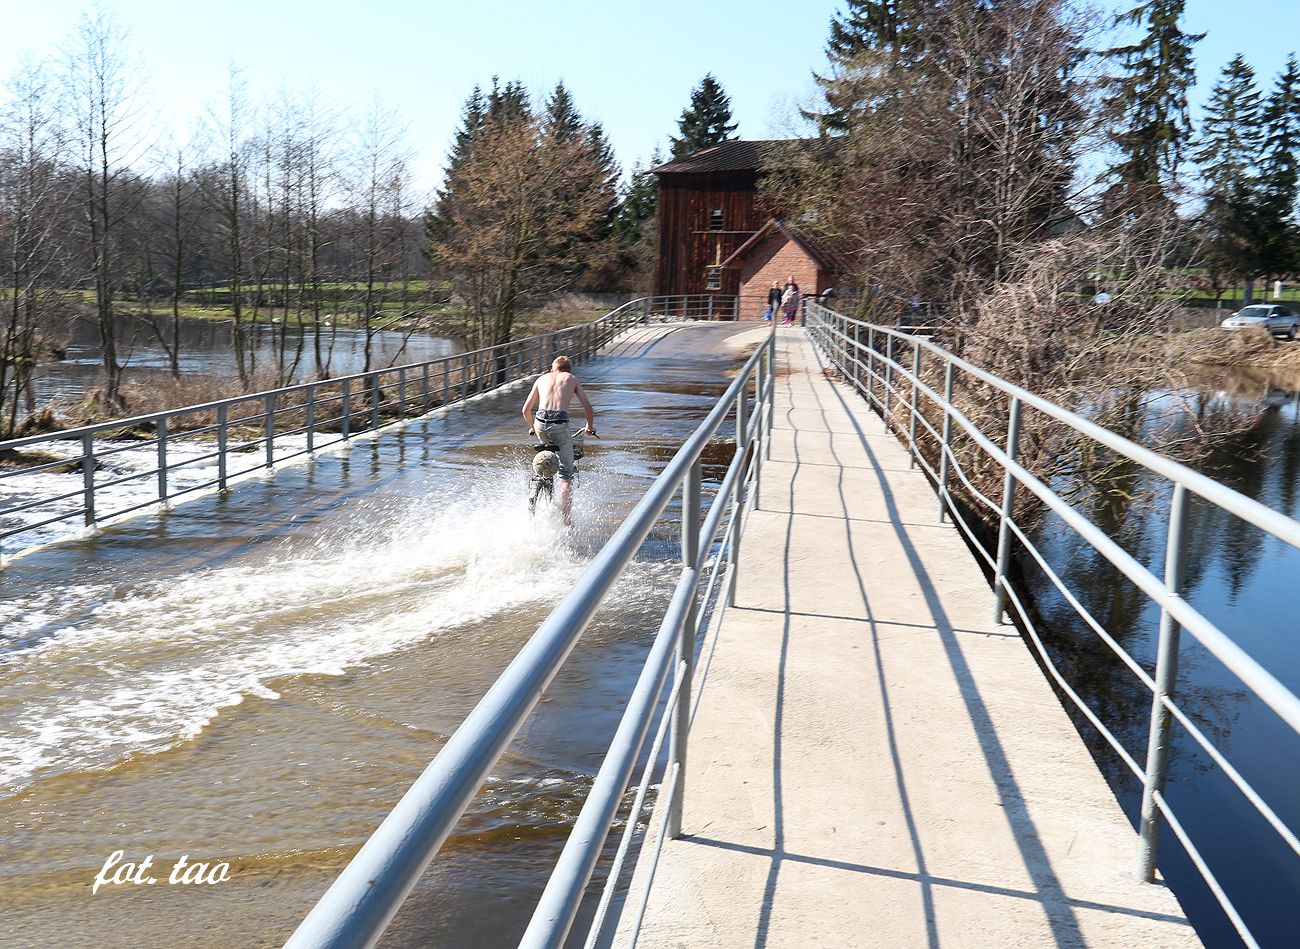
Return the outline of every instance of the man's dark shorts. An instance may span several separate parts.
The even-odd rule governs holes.
[[[570,422],[566,413],[548,413],[543,410],[535,416],[534,431],[539,443],[556,450],[560,460],[559,477],[564,481],[572,480],[574,473],[574,451],[572,434],[569,428]]]

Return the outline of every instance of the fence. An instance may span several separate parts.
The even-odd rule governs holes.
[[[192,406],[0,442],[0,458],[13,458],[17,466],[0,472],[0,558],[20,535],[41,538],[38,532],[70,522],[91,526],[151,507],[186,500],[208,490],[226,490],[233,479],[265,469],[499,387],[543,369],[554,353],[563,351],[580,363],[630,326],[655,321],[708,318],[717,304],[701,296],[641,297],[592,322],[450,357],[280,388]],[[21,492],[5,491],[15,480],[44,472],[80,475],[80,481],[51,492],[39,487]],[[131,490],[105,493],[127,485]]]
[[[1144,880],[1153,880],[1162,820],[1173,832],[1247,946],[1259,945],[1164,796],[1172,722],[1177,722],[1298,857],[1300,840],[1176,701],[1175,686],[1182,630],[1190,634],[1295,732],[1300,734],[1300,699],[1181,596],[1185,572],[1189,495],[1193,495],[1300,550],[1300,523],[958,358],[925,339],[902,330],[857,321],[811,302],[807,309],[807,332],[828,361],[907,443],[912,462],[924,470],[938,493],[941,517],[950,514],[993,575],[998,621],[1010,606],[1045,669],[1060,690],[1092,724],[1142,786],[1139,873]],[[1038,412],[1171,484],[1164,575],[1154,574],[1017,461],[1024,412]],[[1090,628],[1152,695],[1145,761],[1132,755],[1061,674],[1044,645],[1025,596],[1008,578],[1013,544],[1029,557]],[[1121,646],[1066,585],[1015,517],[1016,494],[1026,490],[1112,565],[1161,611],[1155,669],[1150,672]],[[1003,427],[992,433],[981,430],[954,402],[954,392],[979,384],[990,399],[1004,399]],[[953,445],[958,430],[1001,471],[1001,497],[991,498],[973,482]],[[984,507],[997,525],[996,551],[986,551],[955,501],[955,491],[969,504]]]

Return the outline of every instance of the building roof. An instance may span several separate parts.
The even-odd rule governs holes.
[[[757,171],[766,160],[779,153],[781,147],[800,142],[819,143],[825,140],[813,139],[786,139],[782,140],[732,140],[700,150],[649,170],[655,174],[676,173],[696,173],[742,171]]]
[[[792,228],[779,218],[770,218],[764,225],[734,251],[720,266],[724,268],[735,266],[753,248],[775,230],[797,245],[814,260],[822,270],[833,272],[844,272],[849,268],[844,258],[832,248],[816,242]]]

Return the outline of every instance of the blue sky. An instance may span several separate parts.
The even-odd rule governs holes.
[[[630,2],[383,0],[225,0],[220,4],[178,3],[174,0],[121,0],[107,5],[131,29],[146,81],[157,97],[163,122],[181,129],[223,95],[230,63],[239,64],[252,94],[271,97],[283,88],[317,87],[322,99],[338,107],[361,109],[375,97],[398,112],[409,127],[418,184],[435,186],[463,102],[475,83],[487,84],[494,73],[546,91],[563,78],[586,117],[603,122],[622,163],[646,162],[656,144],[665,145],[692,87],[706,71],[715,73],[729,93],[744,138],[781,137],[790,133],[794,105],[811,91],[810,70],[822,67],[828,23],[840,0],[658,0],[654,3]],[[1268,87],[1291,49],[1300,50],[1300,0],[1187,0],[1187,28],[1210,33],[1198,48],[1199,83],[1193,101],[1203,100],[1223,64],[1240,50]],[[23,51],[40,56],[59,46],[86,6],[85,0],[35,0],[6,10],[6,40],[0,50],[0,77],[9,76]]]

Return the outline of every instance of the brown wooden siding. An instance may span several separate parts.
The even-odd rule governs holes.
[[[659,178],[658,203],[659,239],[655,286],[656,295],[714,292],[731,296],[739,292],[739,271],[730,268],[722,271],[721,287],[715,291],[706,291],[707,269],[727,258],[768,219],[756,205],[756,171],[746,171],[703,174],[660,173]],[[709,230],[714,209],[723,210],[723,227],[721,231]]]

